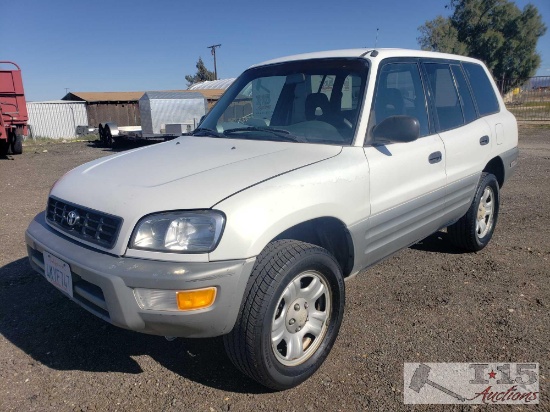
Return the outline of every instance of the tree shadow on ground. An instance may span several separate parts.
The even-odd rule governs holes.
[[[31,268],[26,258],[21,258],[0,268],[0,334],[34,359],[50,368],[58,370],[79,370],[93,372],[116,372],[139,374],[143,372],[140,366],[132,357],[148,355],[166,368],[183,377],[201,384],[226,391],[245,393],[265,393],[270,391],[239,372],[231,363],[225,353],[222,339],[180,339],[170,342],[162,337],[142,334],[115,327],[97,318],[64,296]]]

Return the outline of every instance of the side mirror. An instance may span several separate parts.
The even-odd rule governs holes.
[[[384,142],[411,142],[417,140],[420,134],[420,127],[418,119],[410,116],[402,115],[398,115],[396,116],[392,116],[385,119],[374,127],[372,134],[373,138],[377,141]]]

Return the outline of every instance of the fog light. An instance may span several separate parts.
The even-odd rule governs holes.
[[[177,292],[177,305],[180,310],[192,310],[203,309],[208,307],[212,305],[215,299],[216,295],[216,287],[209,287],[211,288],[199,289],[195,290],[181,291]]]

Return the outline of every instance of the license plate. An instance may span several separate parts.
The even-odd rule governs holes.
[[[44,252],[45,276],[48,281],[56,287],[70,296],[73,297],[72,279],[71,275],[70,266],[65,262],[47,252]]]

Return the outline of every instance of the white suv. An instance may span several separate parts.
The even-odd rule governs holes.
[[[467,57],[410,50],[360,50],[312,53],[273,60],[247,69],[231,86],[191,136],[184,136],[158,145],[117,154],[81,166],[63,176],[51,190],[46,211],[36,216],[25,234],[32,267],[81,306],[116,326],[150,334],[187,337],[224,336],[228,356],[240,370],[269,388],[283,389],[295,386],[313,374],[327,356],[337,336],[344,312],[345,280],[445,226],[454,244],[467,251],[481,250],[492,237],[499,211],[499,191],[516,166],[518,133],[515,118],[506,109],[485,65]]]

